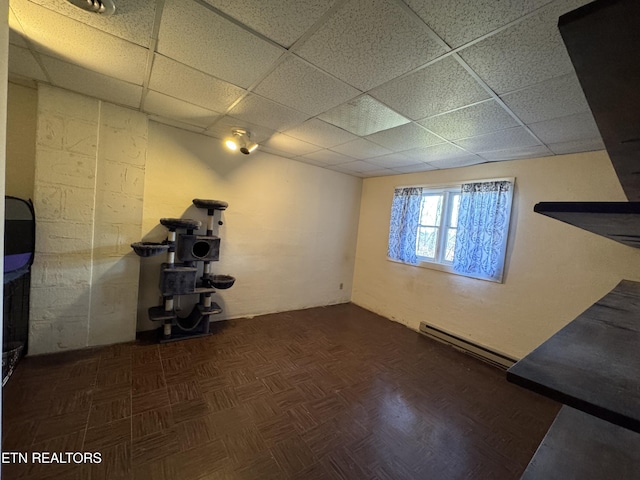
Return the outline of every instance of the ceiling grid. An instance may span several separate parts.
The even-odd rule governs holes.
[[[78,9],[65,0],[10,0],[9,80],[29,84],[42,82],[143,111],[154,120],[218,138],[228,136],[233,128],[247,128],[265,152],[361,177],[388,175],[602,149],[603,143],[556,28],[558,16],[589,2],[585,0],[343,0],[282,0],[268,5],[262,0],[115,0],[117,13],[107,18]]]

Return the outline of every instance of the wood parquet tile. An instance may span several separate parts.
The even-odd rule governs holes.
[[[168,393],[166,388],[163,388],[156,390],[136,395],[132,395],[132,414],[135,415],[146,411],[165,407],[170,405],[169,400]]]
[[[85,435],[84,446],[88,451],[101,451],[102,448],[117,445],[124,442],[131,442],[132,421],[131,417],[122,419],[96,427],[88,428]]]
[[[3,479],[122,480],[224,480],[305,479],[381,480],[518,479],[559,409],[559,405],[506,382],[503,372],[350,303],[212,324],[213,336],[159,345],[143,338],[133,343],[23,359],[3,392],[3,451],[101,451],[103,463],[92,465],[44,465],[4,464]]]
[[[175,430],[180,451],[185,451],[202,444],[207,443],[216,439],[221,438],[221,433],[217,430],[209,417],[188,421],[177,424]]]
[[[130,393],[116,398],[109,399],[98,402],[94,402],[90,408],[88,428],[98,427],[102,425],[108,424],[117,420],[125,419],[130,417],[132,412],[131,405],[131,397]]]
[[[172,455],[181,451],[178,441],[177,433],[173,428],[169,430],[158,432],[132,441],[132,459],[133,465],[141,465],[154,462],[161,462]]]
[[[227,449],[227,452],[233,466],[241,466],[245,464],[258,454],[267,452],[269,448],[256,427],[252,426],[236,430],[225,434],[222,439]]]
[[[169,429],[174,425],[172,412],[170,407],[161,407],[163,408],[151,409],[132,416],[132,438],[134,439],[142,438],[152,434],[165,431]]]

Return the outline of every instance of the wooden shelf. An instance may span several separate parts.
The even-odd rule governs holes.
[[[534,212],[550,217],[635,248],[640,248],[640,202],[542,202],[534,205]]]
[[[521,479],[526,480],[640,478],[640,314],[640,283],[623,280],[609,293],[507,371],[508,380],[565,404],[537,451]],[[597,0],[560,17],[559,29],[584,93],[628,202],[544,202],[536,205],[533,211],[633,247],[640,248],[640,96],[637,91],[640,80],[640,62],[635,61],[640,44],[640,0]]]
[[[640,312],[640,282],[623,280],[614,289],[544,343],[506,371],[508,380],[558,401],[626,428],[640,432]]]
[[[593,2],[560,17],[559,28],[584,93],[595,119],[609,155],[628,200],[640,201],[640,97],[637,92],[640,81],[640,63],[637,58],[640,41],[640,2],[636,0],[608,0]]]
[[[614,479],[640,479],[640,434],[617,426],[569,407],[564,406],[559,413],[520,480],[565,480],[570,479],[591,480]]]

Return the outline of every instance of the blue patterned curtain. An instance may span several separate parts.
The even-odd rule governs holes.
[[[510,216],[510,210],[513,184],[508,181],[490,181],[465,184],[463,183],[459,209],[454,262],[453,267],[455,271],[467,275],[501,282],[502,276]]]
[[[395,190],[392,204],[390,226],[388,256],[391,259],[413,264],[417,264],[416,248],[417,232],[423,189],[421,188],[411,187],[409,188],[399,188]]]

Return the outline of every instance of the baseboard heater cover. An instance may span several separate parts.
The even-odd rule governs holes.
[[[505,370],[511,367],[516,361],[516,360],[482,346],[473,343],[451,334],[421,321],[419,331],[426,336],[449,345],[465,353]]]

